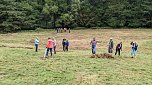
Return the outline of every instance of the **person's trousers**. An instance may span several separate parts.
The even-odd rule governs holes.
[[[56,54],[56,46],[54,46],[54,54]]]
[[[117,55],[117,51],[120,57],[120,49],[116,49],[115,55]]]
[[[49,50],[52,57],[52,48],[47,48],[46,56],[48,56]]]
[[[92,45],[92,54],[96,54],[96,46]]]
[[[38,44],[35,44],[35,49],[36,47],[35,51],[38,52]]]
[[[65,49],[66,49],[67,52],[68,50],[68,46],[67,45]]]
[[[136,49],[134,48],[132,48],[131,56],[136,57]]]
[[[108,53],[113,53],[113,50],[110,48],[108,48]]]
[[[65,51],[66,47],[65,49],[65,45],[63,45],[63,51]]]

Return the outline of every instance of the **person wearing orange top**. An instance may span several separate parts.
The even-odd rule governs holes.
[[[48,55],[49,50],[52,57],[52,50],[54,46],[53,44],[54,44],[53,40],[50,38],[48,38],[48,41],[46,46],[47,50],[45,58],[46,57],[47,59]]]

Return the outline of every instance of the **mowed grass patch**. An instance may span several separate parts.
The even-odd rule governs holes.
[[[71,34],[63,33],[57,34],[53,31],[47,32],[49,31],[37,32],[24,32],[12,34],[11,35],[7,34],[1,34],[0,36],[1,40],[0,45],[4,45],[7,47],[0,47],[0,84],[25,85],[30,85],[28,84],[37,85],[94,85],[105,85],[109,84],[111,85],[115,84],[122,85],[150,85],[152,82],[152,55],[151,51],[152,47],[151,48],[152,41],[150,37],[152,31],[148,29],[146,30],[135,29],[131,30],[113,30],[111,29],[107,30],[74,30]],[[109,37],[113,37],[115,45],[119,40],[123,41],[123,49],[122,56],[114,56],[114,59],[103,59],[93,58],[95,59],[90,58],[91,54],[90,45],[90,41],[95,35],[98,40],[102,40],[103,42],[97,45],[97,53],[107,53],[107,44],[109,40]],[[46,43],[49,36],[52,37],[56,37],[58,41],[58,50],[57,54],[52,57],[45,60],[43,60],[39,57],[43,57]],[[130,41],[135,40],[139,43],[139,48],[137,54],[137,58],[135,59],[130,58]],[[61,42],[63,37],[67,37],[72,45],[69,52],[61,52]],[[41,42],[40,45],[40,49],[38,53],[34,53],[34,49],[29,49],[24,47],[30,47],[34,48],[34,44],[29,41],[36,37],[38,35]],[[10,48],[11,45],[15,48]],[[138,38],[133,38],[135,36]],[[17,48],[22,47],[24,48]]]

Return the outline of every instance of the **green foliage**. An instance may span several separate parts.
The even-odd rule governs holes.
[[[64,14],[61,16],[61,20],[66,24],[64,25],[69,25],[73,20],[73,15],[68,14]]]
[[[0,31],[3,31],[8,32],[29,29],[34,29],[39,27],[46,28],[50,28],[63,27],[67,25],[69,27],[138,27],[146,27],[151,28],[152,26],[152,5],[151,0],[1,0],[0,3]]]

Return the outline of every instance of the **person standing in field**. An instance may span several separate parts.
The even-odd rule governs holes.
[[[38,48],[39,42],[38,37],[36,37],[35,42],[35,51],[38,52]]]
[[[110,41],[108,45],[108,53],[111,53],[112,55],[113,51],[113,46],[114,46],[112,38],[110,38]]]
[[[137,43],[132,41],[131,43],[132,49],[131,54],[132,58],[136,58],[136,53],[138,46],[138,44]]]
[[[68,28],[70,34],[71,31],[71,30],[72,29]]]
[[[135,41],[135,51],[137,51],[138,47],[138,45]]]
[[[49,57],[48,56],[49,50],[52,58],[52,54],[53,44],[54,43],[52,39],[50,38],[48,38],[48,41],[46,46],[47,50],[45,58]]]
[[[65,33],[67,30],[67,28],[62,29],[64,30]]]
[[[66,51],[68,51],[69,45],[69,41],[67,40],[66,39],[65,46]]]
[[[53,44],[54,54],[56,54],[56,40],[53,36],[53,41],[54,43]]]
[[[63,49],[63,51],[65,51],[66,41],[66,39],[63,39],[62,43]]]
[[[121,41],[118,45],[117,43],[115,55],[117,55],[117,51],[120,57],[120,51],[122,51],[122,43]]]
[[[56,28],[56,32],[59,33],[59,28]]]
[[[91,39],[90,45],[91,43],[92,49],[92,54],[96,54],[96,44],[102,42],[100,41],[96,41],[95,36],[92,41]]]

